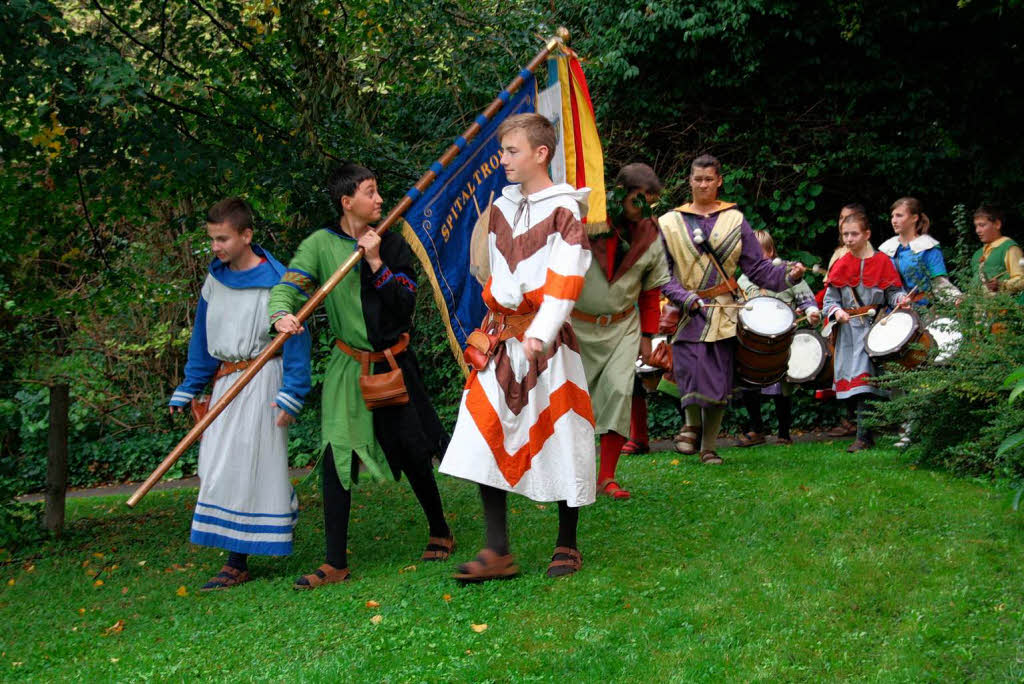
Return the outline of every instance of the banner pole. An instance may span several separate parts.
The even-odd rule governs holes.
[[[444,168],[448,166],[480,131],[501,109],[514,93],[520,89],[525,81],[547,58],[556,48],[568,41],[570,33],[561,26],[534,57],[430,167],[374,230],[380,234],[391,228],[421,194],[430,187]],[[126,501],[126,505],[132,508],[141,500],[209,426],[270,359],[277,355],[290,334],[280,333],[271,342],[222,396],[195,425]],[[361,259],[364,252],[359,248],[331,275],[295,315],[300,323],[304,322]]]

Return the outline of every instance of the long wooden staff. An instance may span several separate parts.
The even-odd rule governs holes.
[[[556,48],[569,40],[569,31],[561,26],[533,58],[429,169],[374,230],[380,234],[392,227],[414,202],[435,180],[441,171],[453,161],[466,146],[524,84],[526,78],[536,70]],[[129,507],[134,507],[202,434],[216,418],[273,356],[277,354],[290,335],[283,333],[275,336],[266,349],[251,363],[234,383],[185,436],[126,502]],[[306,320],[327,296],[363,257],[363,250],[359,247],[314,294],[296,314],[300,323]]]

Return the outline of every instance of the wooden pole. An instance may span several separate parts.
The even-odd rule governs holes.
[[[64,525],[68,471],[67,466],[70,396],[68,383],[58,382],[49,387],[49,418],[44,523],[47,530],[56,535],[60,535]]]
[[[482,113],[420,178],[413,187],[374,230],[381,233],[392,227],[414,202],[413,196],[420,196],[439,176],[435,169],[447,167],[469,142],[475,138],[482,128],[481,119],[490,120],[504,107],[510,95],[516,93],[524,84],[527,73],[532,74],[558,46],[563,45],[569,38],[569,31],[562,26],[527,65],[485,109]],[[289,334],[278,334],[261,354],[250,364],[236,381],[194,426],[126,502],[129,507],[134,507],[202,434],[216,418],[272,357],[278,354]],[[300,323],[305,321],[329,294],[362,258],[362,248],[356,250],[314,294],[296,314]]]

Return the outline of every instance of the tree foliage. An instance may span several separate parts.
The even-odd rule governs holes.
[[[922,4],[741,0],[625,0],[619,3],[440,0],[360,0],[354,3],[264,0],[142,0],[10,0],[0,6],[0,197],[0,378],[3,459],[38,458],[37,448],[22,443],[37,418],[39,386],[65,380],[72,386],[72,463],[97,443],[121,444],[143,431],[162,443],[172,429],[161,412],[167,393],[179,379],[195,301],[207,260],[202,222],[205,208],[225,195],[242,194],[256,206],[258,238],[283,259],[311,229],[333,218],[320,185],[327,166],[340,159],[356,159],[378,170],[385,196],[394,201],[537,48],[538,36],[565,22],[585,63],[606,148],[608,172],[635,159],[651,162],[666,181],[671,201],[683,201],[688,161],[708,150],[726,163],[727,196],[740,202],[755,227],[770,227],[789,255],[825,254],[832,245],[835,210],[847,201],[863,201],[880,218],[894,198],[913,193],[925,201],[940,239],[948,239],[952,208],[986,199],[1019,200],[1020,136],[1010,136],[1024,103],[1001,76],[1021,70],[1019,2],[946,1]],[[445,415],[451,419],[460,381],[429,298],[422,299],[417,320],[423,365]],[[876,240],[888,232],[876,222]]]

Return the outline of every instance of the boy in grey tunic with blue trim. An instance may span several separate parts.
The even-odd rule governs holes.
[[[203,586],[203,590],[228,588],[249,580],[247,555],[286,555],[292,552],[292,532],[297,516],[297,501],[288,476],[287,428],[302,407],[310,386],[309,363],[309,335],[290,337],[284,345],[282,356],[271,359],[205,431],[200,446],[198,467],[201,484],[191,530],[191,543],[221,548],[230,552],[227,564]],[[206,219],[214,257],[202,288],[189,349],[184,382],[174,391],[170,403],[172,413],[179,412],[212,380],[211,402],[217,402],[272,339],[265,319],[271,289],[286,270],[270,253],[252,243],[252,211],[242,199],[230,198],[213,206]]]

